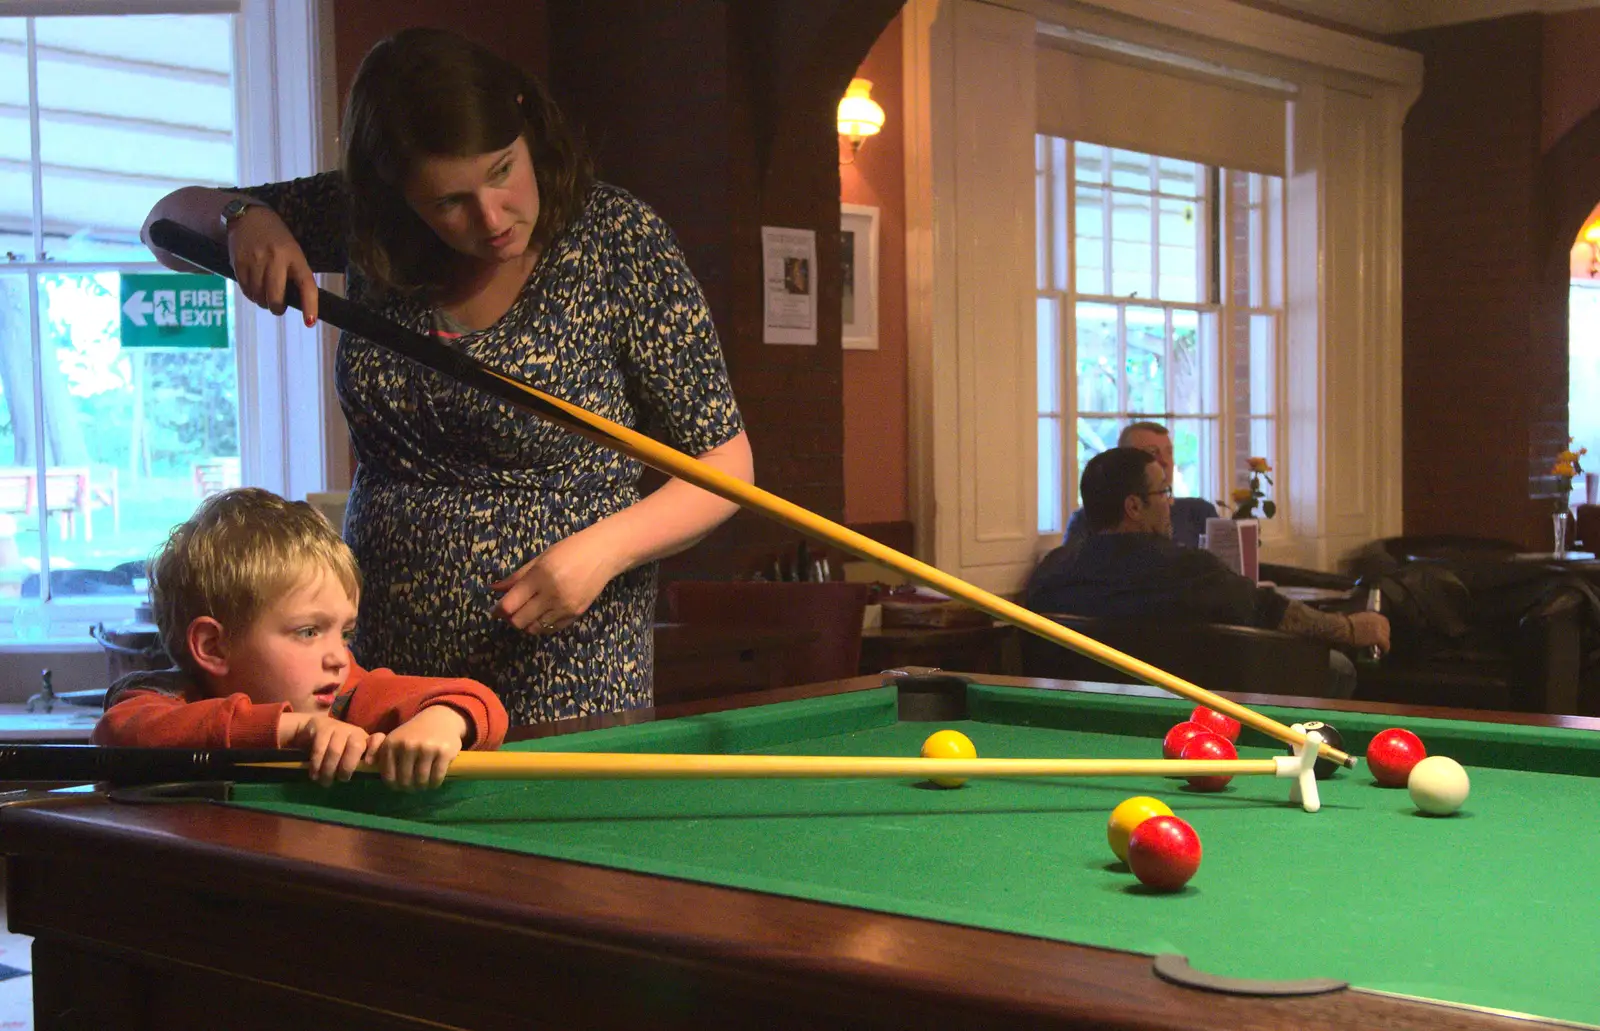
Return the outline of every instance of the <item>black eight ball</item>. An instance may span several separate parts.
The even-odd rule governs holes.
[[[1316,720],[1301,724],[1306,732],[1315,731],[1321,735],[1324,743],[1343,751],[1342,735],[1331,725]],[[1314,777],[1318,780],[1326,780],[1332,778],[1341,768],[1339,764],[1325,758],[1318,758],[1314,765]]]

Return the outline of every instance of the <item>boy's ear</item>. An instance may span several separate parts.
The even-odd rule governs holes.
[[[214,618],[207,616],[195,617],[189,626],[186,637],[189,652],[197,665],[207,674],[220,677],[227,675],[229,666],[228,662],[226,634],[221,624]]]

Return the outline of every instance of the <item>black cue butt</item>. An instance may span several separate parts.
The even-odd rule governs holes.
[[[249,763],[274,762],[304,763],[305,752],[273,749],[205,749],[106,747],[90,745],[38,745],[16,744],[0,746],[0,781],[94,782],[126,785],[186,781],[221,780],[248,781],[281,781],[307,778],[304,768],[280,769],[253,767]]]

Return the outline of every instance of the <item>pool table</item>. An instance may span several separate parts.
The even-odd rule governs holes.
[[[1598,720],[1364,705],[1233,695],[1283,721],[1322,717],[1340,727],[1353,753],[1383,726],[1405,725],[1470,768],[1474,792],[1461,813],[1445,819],[1417,815],[1403,790],[1378,788],[1362,769],[1323,782],[1323,809],[1313,815],[1288,802],[1287,781],[1242,776],[1212,795],[1164,779],[974,781],[954,791],[905,780],[452,782],[436,793],[398,794],[373,784],[210,785],[208,801],[137,788],[26,800],[0,810],[10,928],[33,937],[37,1028],[379,1028],[1069,1028],[1527,1028],[1530,1021],[1600,1024],[1600,732]],[[984,755],[1158,756],[1161,734],[1191,706],[1146,688],[990,677],[891,681],[870,677],[533,728],[516,749],[911,754],[934,727],[961,727]],[[1107,813],[1131,794],[1157,794],[1197,828],[1206,854],[1197,876],[1175,895],[1144,891],[1105,845]],[[1196,971],[1281,984],[1328,977],[1351,987],[1284,998],[1210,991],[1158,977],[1152,956],[1182,954]],[[1246,730],[1241,755],[1275,755],[1277,745]]]

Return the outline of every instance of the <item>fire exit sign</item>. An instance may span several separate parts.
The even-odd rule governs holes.
[[[158,273],[150,274],[125,273],[121,277],[121,347],[128,348],[194,349],[226,349],[229,345],[227,313],[227,280],[220,276]]]

